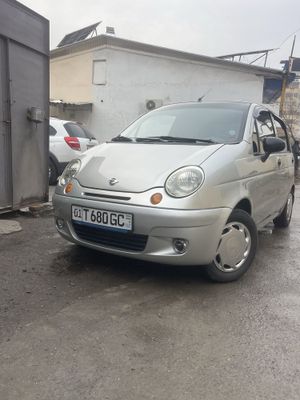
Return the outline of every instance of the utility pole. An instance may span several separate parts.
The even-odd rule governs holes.
[[[280,116],[282,116],[284,112],[285,99],[286,95],[286,91],[288,80],[289,74],[291,69],[292,61],[293,54],[296,40],[296,35],[294,35],[293,44],[292,43],[291,53],[288,62],[287,70],[285,72],[283,79],[282,86],[282,90],[281,95],[279,112]]]

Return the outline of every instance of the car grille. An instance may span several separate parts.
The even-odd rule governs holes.
[[[109,247],[125,250],[140,252],[144,250],[147,244],[148,236],[144,235],[137,234],[125,232],[118,232],[88,225],[84,225],[80,223],[73,221],[73,225],[76,235],[81,239],[90,242]]]

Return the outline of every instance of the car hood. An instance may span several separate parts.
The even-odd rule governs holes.
[[[142,192],[152,188],[164,186],[165,180],[174,170],[187,165],[200,165],[209,157],[220,148],[224,144],[207,145],[160,144],[106,143],[90,150],[85,154],[82,160],[82,167],[76,178],[83,187],[95,188],[104,190],[128,192]],[[114,177],[118,182],[113,185],[108,182]]]

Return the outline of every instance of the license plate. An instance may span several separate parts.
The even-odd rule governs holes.
[[[127,231],[131,231],[133,223],[133,216],[132,214],[117,212],[110,211],[85,207],[76,206],[72,205],[72,220],[83,223],[95,225],[100,227],[104,227],[108,229],[122,230]]]

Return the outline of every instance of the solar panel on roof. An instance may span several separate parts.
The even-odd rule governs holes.
[[[76,42],[81,41],[87,38],[96,28],[101,22],[98,22],[94,24],[81,29],[73,32],[66,35],[65,36],[58,45],[57,47],[60,47],[72,44]]]
[[[294,72],[300,72],[300,58],[293,58],[292,62],[292,66],[291,71]]]

